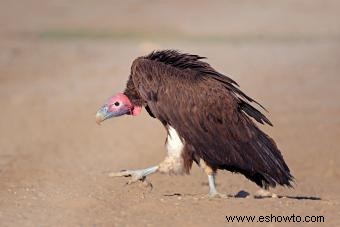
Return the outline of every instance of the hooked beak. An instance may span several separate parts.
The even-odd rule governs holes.
[[[109,110],[109,106],[106,104],[99,108],[99,109],[96,114],[96,122],[99,126],[102,121],[103,121],[110,118],[120,116],[128,113],[130,111],[123,108],[120,109],[115,111],[111,111]]]
[[[99,126],[101,122],[109,118],[110,116],[110,114],[108,110],[109,109],[107,105],[104,105],[100,108],[99,109],[96,114],[96,122]]]

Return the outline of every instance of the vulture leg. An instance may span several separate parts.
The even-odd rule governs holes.
[[[123,170],[119,172],[114,172],[109,174],[110,177],[131,177],[131,180],[127,183],[130,184],[139,181],[143,181],[146,177],[148,175],[154,173],[158,170],[159,167],[157,166],[153,166],[148,168],[135,170]]]
[[[227,198],[227,196],[219,193],[216,188],[215,180],[215,176],[216,172],[201,159],[200,160],[200,166],[204,171],[207,174],[208,178],[209,191],[208,196],[211,198],[216,198],[214,197],[221,198]]]
[[[214,173],[212,174],[208,174],[208,178],[209,190],[209,197],[214,197],[219,195],[219,193],[217,191],[215,183],[215,175]]]

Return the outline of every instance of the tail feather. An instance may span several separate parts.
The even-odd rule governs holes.
[[[293,187],[292,183],[294,180],[294,178],[290,172],[290,170],[285,162],[281,153],[272,139],[259,129],[255,126],[255,132],[256,136],[249,142],[242,143],[240,148],[244,152],[240,152],[242,155],[242,162],[237,165],[224,165],[220,168],[233,172],[237,172],[243,174],[247,178],[255,183],[259,186],[266,189],[270,187],[276,187],[276,185],[286,186],[289,187]]]
[[[257,130],[257,139],[251,142],[250,145],[256,152],[259,156],[260,162],[256,164],[254,172],[248,175],[250,180],[252,180],[258,185],[265,188],[274,187],[278,184],[279,185],[290,187],[293,187],[291,183],[294,179],[290,172],[290,170],[284,160],[282,155],[280,151],[275,144],[274,140],[258,129]]]

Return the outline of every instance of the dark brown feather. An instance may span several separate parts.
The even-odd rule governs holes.
[[[215,169],[223,169],[241,173],[261,187],[273,187],[277,184],[291,186],[292,175],[274,141],[259,129],[249,117],[253,118],[260,123],[266,123],[271,125],[270,121],[259,111],[247,102],[255,102],[233,85],[234,81],[217,72],[209,65],[199,60],[203,58],[196,55],[181,54],[175,51],[159,51],[137,59],[133,62],[128,85],[132,83],[134,87],[128,86],[125,92],[131,98],[135,104],[143,103],[150,115],[157,118],[165,125],[172,125],[186,142],[186,165],[189,169],[193,160],[197,162],[201,158],[210,166]]]

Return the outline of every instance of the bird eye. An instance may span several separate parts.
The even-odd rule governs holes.
[[[119,102],[115,102],[114,104],[115,106],[119,106]]]

